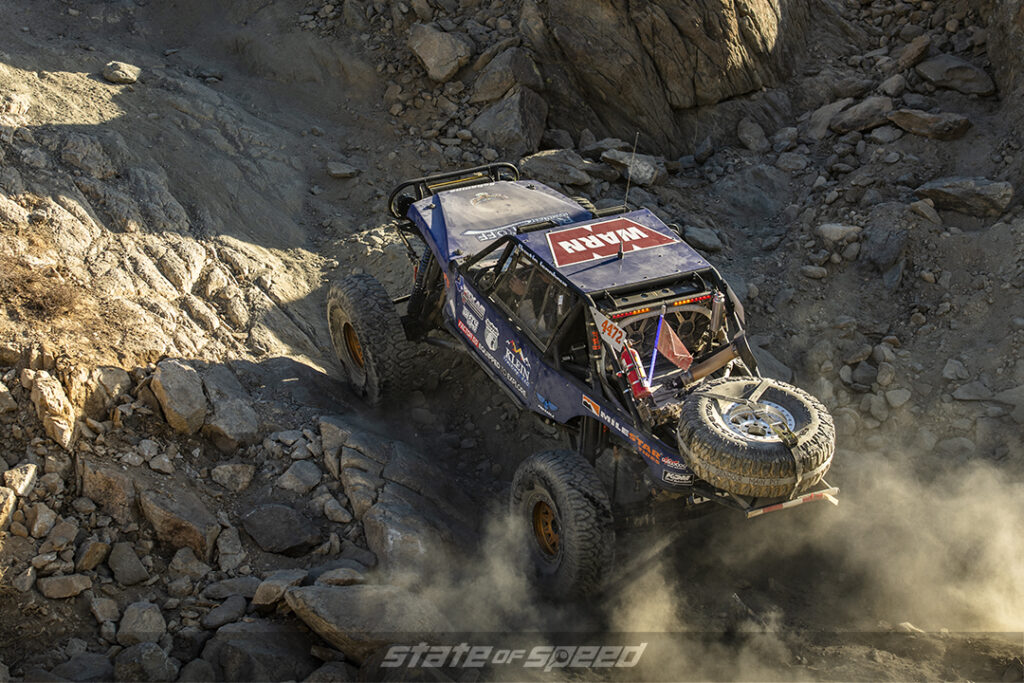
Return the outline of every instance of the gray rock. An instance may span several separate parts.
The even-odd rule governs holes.
[[[868,386],[875,382],[877,375],[877,368],[866,362],[860,362],[854,368],[851,377],[853,382],[861,385]]]
[[[326,165],[326,171],[330,177],[338,179],[344,179],[356,177],[361,172],[360,169],[347,163],[339,161],[328,161]]]
[[[217,674],[212,664],[202,659],[194,659],[181,667],[177,681],[179,683],[206,683],[217,680]]]
[[[355,569],[347,567],[341,567],[326,571],[316,578],[315,585],[344,586],[362,584],[366,582],[366,578],[363,573]]]
[[[539,70],[527,51],[518,47],[512,47],[498,54],[475,79],[472,93],[469,99],[470,104],[495,101],[505,95],[509,90],[517,85],[525,86],[536,91],[544,90],[544,83]]]
[[[0,414],[3,414],[16,411],[18,407],[16,400],[14,399],[9,390],[1,381],[0,384]]]
[[[351,431],[346,422],[342,418],[334,416],[322,416],[319,420],[319,426],[321,437],[323,453],[327,454],[330,453],[337,455],[343,445],[344,446],[350,435]]]
[[[257,440],[259,429],[259,419],[252,407],[252,400],[233,373],[226,366],[216,365],[204,371],[202,379],[206,394],[213,408],[212,414],[207,417],[203,429],[203,434],[212,440],[221,452],[232,452],[240,446],[253,443]]]
[[[400,632],[414,640],[434,632],[452,631],[452,627],[432,603],[417,595],[395,586],[375,585],[341,586],[313,586],[288,589],[285,596],[288,605],[302,621],[355,662],[362,662],[377,648],[390,642],[388,632]]]
[[[120,542],[114,544],[107,559],[107,563],[119,583],[125,586],[130,586],[143,582],[149,578],[148,572],[137,556],[130,542]]]
[[[895,408],[899,408],[906,404],[912,397],[912,393],[906,389],[894,389],[886,392],[885,397],[890,407]]]
[[[80,574],[67,575],[39,578],[36,583],[37,588],[43,596],[52,599],[61,599],[75,596],[92,587],[92,581],[88,576]]]
[[[154,471],[169,475],[175,471],[173,464],[167,454],[161,453],[148,461],[148,467]]]
[[[970,120],[965,116],[959,114],[949,113],[932,114],[927,112],[915,109],[901,109],[888,113],[887,118],[902,129],[916,135],[942,140],[952,140],[963,136],[971,126]]]
[[[28,496],[35,487],[38,474],[38,466],[33,463],[25,463],[9,469],[3,473],[3,479],[6,487],[14,492],[17,496],[22,497]]]
[[[827,269],[821,266],[809,265],[800,266],[800,274],[810,279],[823,279],[827,277],[828,273]]]
[[[864,139],[871,144],[885,145],[891,144],[903,136],[903,130],[895,126],[887,125],[873,129],[866,134]]]
[[[136,83],[141,74],[141,69],[133,65],[124,62],[116,61],[111,61],[104,65],[102,72],[103,78],[109,82],[116,84],[131,84]]]
[[[303,683],[337,683],[354,682],[358,680],[358,670],[344,662],[338,661],[327,661],[303,681]]]
[[[140,642],[125,649],[117,655],[114,665],[114,675],[117,681],[139,681],[168,682],[177,680],[179,669],[178,664],[169,658],[162,648],[154,642]]]
[[[942,371],[942,376],[948,380],[966,380],[971,376],[970,373],[961,361],[954,359],[948,359]]]
[[[315,463],[307,460],[301,460],[293,463],[277,480],[276,485],[286,490],[301,494],[306,493],[318,484],[322,477],[322,473]]]
[[[950,88],[965,94],[988,95],[994,94],[996,90],[995,84],[991,78],[984,70],[961,58],[948,54],[942,54],[930,58],[918,64],[915,69],[920,76],[937,87]]]
[[[853,225],[837,223],[826,223],[818,226],[816,232],[827,242],[831,244],[847,242],[854,238],[861,232],[861,228]]]
[[[771,147],[764,130],[758,123],[749,118],[742,118],[737,125],[737,136],[747,149],[754,152],[761,153],[767,152]]]
[[[903,71],[916,65],[926,56],[931,45],[931,36],[924,34],[914,38],[906,45],[893,55],[897,62],[897,67],[899,71]]]
[[[230,623],[220,628],[203,649],[202,658],[221,670],[225,681],[302,681],[317,668],[320,663],[309,654],[310,644],[308,635],[301,632],[292,625],[280,624],[261,619],[257,620]]]
[[[808,165],[808,161],[806,156],[792,152],[782,152],[779,156],[776,162],[776,166],[781,169],[788,172],[796,172],[804,170]]]
[[[896,74],[883,81],[878,88],[884,94],[891,97],[898,97],[903,94],[906,89],[906,78],[901,74]]]
[[[975,381],[963,385],[953,392],[953,398],[960,401],[985,401],[993,399],[993,393],[982,381]]]
[[[951,210],[977,216],[997,216],[1006,211],[1012,201],[1014,193],[1012,185],[1004,181],[994,181],[983,178],[949,177],[929,181],[915,190],[915,196],[931,199],[937,208]]]
[[[261,582],[259,578],[252,576],[242,576],[213,583],[209,585],[203,590],[202,595],[204,598],[214,600],[223,600],[234,595],[238,595],[250,599],[254,596]]]
[[[121,645],[127,647],[138,643],[147,642],[157,643],[166,632],[166,623],[158,606],[146,601],[141,601],[130,604],[126,607],[120,622],[117,634],[117,642]]]
[[[103,510],[121,524],[127,524],[135,520],[135,507],[136,493],[134,481],[131,476],[111,467],[98,465],[80,454],[79,459],[82,481],[82,495],[98,503]]]
[[[12,489],[5,487],[0,487],[0,532],[6,531],[17,504],[17,495]]]
[[[58,677],[57,680],[66,680],[80,682],[100,682],[113,680],[115,676],[115,670],[107,656],[97,653],[81,652],[74,655],[67,661],[57,666],[51,671],[52,675]]]
[[[829,125],[830,129],[840,134],[855,131],[867,130],[882,125],[886,123],[886,116],[893,108],[892,100],[888,97],[880,96],[873,96],[836,114]]]
[[[120,611],[116,601],[109,598],[93,598],[90,602],[90,610],[99,625],[105,622],[115,622],[119,620],[120,616]]]
[[[255,471],[255,466],[251,464],[237,463],[228,463],[214,467],[211,471],[211,478],[217,483],[229,490],[237,493],[245,490],[250,484],[253,478]]]
[[[586,160],[574,151],[567,149],[542,151],[523,158],[519,165],[521,171],[526,177],[533,178],[543,182],[555,182],[570,185],[586,185],[592,182],[591,176],[586,172],[585,168],[593,163]]]
[[[229,597],[220,605],[209,612],[200,620],[203,627],[209,630],[215,630],[229,623],[239,620],[245,613],[247,605],[247,599],[240,595],[234,595]]]
[[[887,270],[899,260],[908,239],[907,231],[898,229],[888,229],[876,226],[869,231],[860,253],[861,258],[873,264],[880,270]]]
[[[75,556],[75,570],[79,572],[92,570],[107,559],[111,548],[109,544],[92,537],[82,542],[77,549]]]
[[[623,177],[631,178],[633,184],[647,187],[662,184],[667,176],[664,160],[660,158],[630,151],[609,150],[602,153],[600,157],[601,161],[606,163],[620,171]]]
[[[264,504],[255,508],[242,518],[243,528],[264,551],[280,553],[300,552],[319,543],[319,536],[310,520],[289,506],[277,504]]]
[[[330,521],[341,524],[346,524],[352,521],[352,514],[336,499],[333,496],[324,503],[324,514]]]
[[[154,528],[159,539],[174,548],[189,547],[193,549],[198,557],[208,560],[212,555],[214,544],[221,528],[219,523],[202,502],[192,493],[182,490],[175,491],[173,497],[154,490],[147,490],[139,494],[140,505],[146,518]]]
[[[724,245],[716,232],[709,228],[702,228],[697,226],[687,225],[684,229],[684,237],[685,241],[695,248],[708,252],[717,252],[723,249]]]
[[[45,433],[65,450],[69,449],[77,436],[76,425],[76,412],[60,381],[44,370],[35,371],[26,369],[22,374],[23,386],[27,378],[31,384],[30,398],[35,408],[37,416],[42,423]]]
[[[536,151],[546,126],[548,104],[537,93],[527,87],[515,87],[512,92],[483,111],[471,124],[470,129],[475,136],[489,146],[501,149],[513,157],[521,157]]]
[[[1003,391],[994,396],[993,399],[1001,403],[1017,406],[1017,407],[1024,406],[1024,385],[1021,385],[1014,388]]]
[[[436,82],[443,83],[449,80],[464,66],[468,63],[473,51],[472,41],[462,34],[445,32],[432,24],[414,24],[409,30],[408,46],[424,66],[429,77]]]
[[[834,117],[855,101],[851,98],[844,98],[842,99],[820,107],[812,113],[805,125],[806,126],[805,135],[812,140],[823,140],[829,133],[829,126]]]
[[[187,577],[193,579],[202,579],[211,571],[211,567],[198,559],[193,549],[189,547],[183,547],[178,550],[173,557],[168,567],[168,573],[172,579]]]
[[[40,502],[28,507],[26,513],[26,520],[29,532],[32,537],[39,539],[47,535],[54,526],[57,519],[57,514],[44,503]]]
[[[170,426],[177,431],[184,434],[194,434],[202,427],[207,411],[207,401],[203,389],[203,384],[198,373],[190,366],[176,359],[160,361],[152,377],[151,387]]]
[[[714,155],[715,149],[714,143],[710,135],[704,138],[696,147],[693,154],[694,160],[697,164],[703,164],[709,160]]]
[[[232,526],[223,530],[216,539],[218,565],[221,571],[226,572],[230,572],[238,568],[245,561],[247,554],[244,549],[237,529]]]
[[[267,606],[275,604],[282,599],[287,588],[298,585],[307,577],[308,573],[305,569],[295,569],[291,570],[281,570],[270,573],[260,584],[252,600],[253,606]]]

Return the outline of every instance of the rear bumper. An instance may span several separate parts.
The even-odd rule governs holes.
[[[834,505],[838,505],[838,500],[837,496],[840,490],[836,487],[827,487],[823,489],[802,494],[791,499],[758,507],[749,507],[743,511],[747,519],[749,519],[773,512],[795,507],[809,502],[820,501],[827,501]]]

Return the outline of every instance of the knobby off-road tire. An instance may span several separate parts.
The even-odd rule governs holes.
[[[542,594],[560,599],[584,597],[598,590],[612,560],[615,536],[610,502],[607,494],[592,465],[575,451],[553,450],[533,454],[519,466],[514,476],[510,505],[511,513],[524,521],[535,583]]]
[[[797,471],[796,460],[800,462],[800,480],[796,493],[804,492],[821,481],[829,468],[835,450],[835,431],[832,419],[827,410],[817,399],[804,391],[777,380],[745,377],[717,379],[700,386],[684,402],[677,429],[678,446],[687,463],[700,478],[718,488],[739,495],[763,498],[787,497],[793,494]],[[791,450],[766,427],[764,416],[777,420],[786,420],[797,440]],[[764,380],[768,386],[758,400],[760,419],[743,404],[724,401],[710,395],[743,398],[750,397]]]
[[[416,351],[415,345],[407,340],[399,315],[390,297],[380,283],[372,276],[361,274],[340,278],[330,283],[327,299],[327,317],[332,343],[344,373],[343,377],[369,405],[381,405],[407,390],[413,374]]]

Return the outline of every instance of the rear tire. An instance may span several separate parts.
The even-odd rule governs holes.
[[[370,405],[379,405],[401,395],[407,387],[405,383],[413,374],[416,350],[415,345],[408,341],[397,310],[383,286],[372,276],[361,274],[341,278],[330,283],[327,299],[327,319],[332,343],[343,372],[343,378]]]
[[[565,599],[583,597],[598,591],[612,561],[615,537],[610,501],[594,467],[576,452],[555,449],[532,455],[518,467],[513,481],[510,508],[512,513],[525,523],[534,581],[541,593],[549,597]]]
[[[685,461],[700,478],[718,488],[738,495],[766,498],[784,497],[807,491],[822,480],[829,469],[835,448],[835,431],[832,419],[827,410],[816,398],[798,388],[777,380],[754,377],[715,379],[701,385],[684,401],[677,429],[678,444]],[[791,450],[766,427],[770,421],[784,421],[797,439]],[[757,402],[757,415],[742,403],[718,399],[712,396],[743,398],[750,397],[763,380],[768,385]],[[800,465],[800,479],[797,485],[797,461]]]

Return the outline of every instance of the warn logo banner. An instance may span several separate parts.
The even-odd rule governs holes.
[[[549,232],[546,236],[557,268],[567,266],[616,255],[620,249],[625,253],[667,245],[680,240],[647,227],[627,218],[618,218],[593,224]]]

